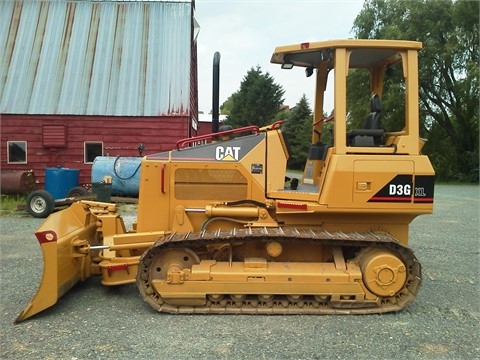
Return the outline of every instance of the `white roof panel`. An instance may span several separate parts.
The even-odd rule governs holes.
[[[192,22],[192,1],[37,1],[27,0],[22,2],[0,2],[0,113],[147,116],[152,116],[189,113],[190,100],[190,70]]]

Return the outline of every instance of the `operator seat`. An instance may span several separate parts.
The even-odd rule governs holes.
[[[362,129],[354,129],[349,132],[347,141],[350,146],[378,146],[383,145],[385,133],[380,124],[381,114],[381,100],[379,94],[374,94],[370,100],[370,113],[365,120]]]

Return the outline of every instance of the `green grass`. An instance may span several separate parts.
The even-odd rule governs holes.
[[[0,198],[0,216],[8,215],[14,213],[18,211],[19,207],[24,207],[26,198],[24,195],[4,195],[2,194]]]

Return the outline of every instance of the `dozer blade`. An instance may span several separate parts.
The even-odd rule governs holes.
[[[70,208],[51,214],[35,233],[42,250],[44,267],[41,281],[36,294],[16,319],[15,323],[22,321],[54,305],[58,299],[74,286],[77,282],[85,280],[90,274],[91,257],[89,253],[89,240],[94,239],[96,228],[94,218],[89,212],[88,208],[80,203],[74,203]]]

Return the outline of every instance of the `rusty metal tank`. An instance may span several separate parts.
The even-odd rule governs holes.
[[[1,170],[1,194],[21,194],[25,195],[35,190],[37,185],[37,180],[33,171],[33,170],[24,171],[22,170]]]

